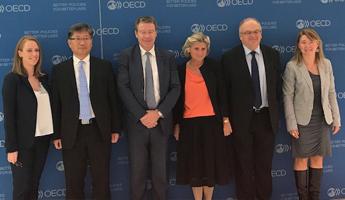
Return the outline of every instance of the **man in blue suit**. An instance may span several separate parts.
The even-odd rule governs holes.
[[[144,16],[137,19],[135,25],[135,35],[139,43],[123,51],[120,56],[118,74],[117,80],[119,93],[126,109],[125,115],[128,135],[131,182],[130,186],[131,190],[131,199],[136,200],[145,199],[146,181],[150,170],[152,185],[152,193],[153,199],[158,199],[162,200],[166,199],[167,180],[166,171],[166,157],[168,141],[168,137],[172,132],[172,110],[178,98],[180,92],[180,88],[176,66],[174,58],[172,54],[165,50],[155,47],[155,40],[157,36],[157,24],[155,18],[150,16]],[[152,166],[149,170],[148,166]]]

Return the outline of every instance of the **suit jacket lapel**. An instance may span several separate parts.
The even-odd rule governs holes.
[[[266,52],[266,48],[262,46],[260,46],[260,49],[262,53],[264,64],[266,78],[266,82],[267,92],[269,92],[268,87],[268,86],[271,82],[272,74],[270,74],[274,71],[272,70],[271,69],[272,65],[271,60],[270,60],[268,55],[267,55],[268,53]]]
[[[146,106],[146,103],[144,99],[144,85],[145,87],[144,81],[143,66],[142,62],[140,48],[137,44],[133,50],[132,56],[133,55],[132,59],[133,61],[133,65],[131,65],[131,67],[135,68],[129,71],[133,71],[133,74],[130,74],[136,77],[130,80],[134,80],[138,83],[134,84],[139,86],[137,87],[141,90],[137,92],[134,92],[138,99],[142,100],[141,104]],[[137,96],[138,95],[140,96]]]
[[[66,73],[63,73],[68,77],[66,77],[68,82],[70,83],[71,87],[72,93],[75,97],[77,101],[78,102],[79,102],[78,91],[76,82],[77,80],[75,74],[73,60],[73,58],[69,60],[67,64],[66,62],[65,68],[66,66]]]
[[[320,62],[317,66],[319,71],[321,86],[321,97],[323,101],[324,91],[325,81],[329,79],[326,78],[326,73],[324,69],[324,66],[320,66],[321,63]]]
[[[163,64],[162,59],[163,59],[161,55],[160,56],[160,51],[155,48],[156,57],[157,67],[159,82],[160,85],[163,85],[165,80],[166,80],[164,70],[165,70]],[[162,96],[161,92],[161,88],[159,92],[160,94],[160,96]]]
[[[306,66],[302,63],[297,66],[299,67],[297,67],[302,76],[305,80],[307,84],[311,90],[312,91],[313,91],[313,87],[311,78],[309,74],[309,72]]]
[[[241,51],[239,57],[240,58],[239,61],[239,66],[240,66],[243,68],[240,70],[244,70],[243,71],[246,75],[247,81],[249,81],[252,86],[252,82],[251,75],[249,69],[248,63],[247,63],[245,51],[242,45],[241,46]],[[246,67],[242,67],[242,66],[244,66]]]
[[[94,65],[96,65],[94,61],[93,57],[90,57],[90,67],[89,71],[90,69],[89,78],[90,82],[89,84],[89,88],[90,102],[91,100],[91,94],[94,89],[95,73],[97,69],[98,68]]]

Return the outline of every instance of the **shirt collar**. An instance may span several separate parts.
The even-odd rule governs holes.
[[[154,46],[147,52],[150,52],[153,57],[155,57],[155,46]],[[139,45],[141,53],[141,56],[144,56],[147,51],[144,49]]]
[[[79,64],[79,62],[82,61],[74,55],[73,56],[73,60],[74,64]],[[81,60],[84,61],[85,63],[89,63],[90,59],[90,54],[89,54],[83,59]]]
[[[247,56],[253,51],[251,50],[247,47],[244,45],[243,46],[245,53],[245,55]],[[259,55],[263,54],[262,53],[259,45],[254,51]]]

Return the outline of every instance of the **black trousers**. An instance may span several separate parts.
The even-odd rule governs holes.
[[[271,198],[272,188],[272,179],[271,174],[274,143],[274,132],[273,134],[268,108],[253,114],[249,131],[245,132],[234,132],[235,161],[235,171],[236,195],[239,200],[252,200],[256,199],[261,200],[268,200]]]
[[[110,141],[104,141],[98,128],[95,121],[91,124],[87,125],[79,125],[77,138],[74,146],[70,149],[62,149],[65,174],[66,192],[66,199],[73,200],[85,199],[84,192],[85,179],[87,172],[88,166],[90,166],[92,181],[92,198],[98,200],[105,200],[110,199],[109,178],[110,152]]]
[[[165,200],[166,198],[167,183],[166,166],[166,158],[168,143],[168,136],[161,131],[160,126],[156,126],[158,127],[150,129],[143,128],[142,131],[134,132],[131,129],[128,134],[129,148],[130,170],[130,186],[131,200],[140,200],[147,199],[146,188],[147,190],[147,184],[148,175],[151,174],[152,186],[152,200]]]
[[[11,164],[12,175],[13,181],[13,200],[34,200],[38,198],[38,191],[40,178],[44,167],[48,151],[50,140],[50,136],[43,136],[39,137],[35,137],[34,144],[32,148],[28,149],[20,149],[18,152],[18,157],[16,165]]]

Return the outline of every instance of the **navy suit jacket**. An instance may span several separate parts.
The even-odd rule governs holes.
[[[54,139],[62,139],[62,148],[72,148],[76,140],[79,123],[79,100],[73,63],[73,58],[72,58],[53,67],[52,78],[53,115],[54,123]],[[95,116],[97,125],[105,142],[110,142],[111,133],[120,131],[120,121],[118,104],[116,92],[116,88],[111,63],[107,61],[91,56],[90,59],[90,100]]]
[[[135,45],[125,50],[120,54],[117,83],[119,94],[126,109],[126,117],[127,127],[129,132],[135,131],[139,131],[146,128],[141,124],[140,119],[142,117],[146,114],[146,110],[148,110],[144,97],[144,77],[140,49],[139,45]],[[164,118],[159,119],[159,124],[164,134],[172,134],[172,110],[180,94],[180,86],[174,56],[168,51],[157,48],[155,48],[157,66],[159,75],[160,93],[160,100],[158,103],[157,109],[163,114]]]
[[[2,93],[3,99],[3,106],[5,119],[4,124],[6,138],[5,139],[6,152],[12,152],[17,151],[20,149],[25,149],[33,147],[34,141],[36,128],[37,110],[37,100],[33,90],[29,82],[28,77],[16,74],[12,72],[7,74],[4,80],[3,85]],[[39,80],[47,91],[50,95],[50,88],[48,82],[48,75],[43,75],[39,77]]]

